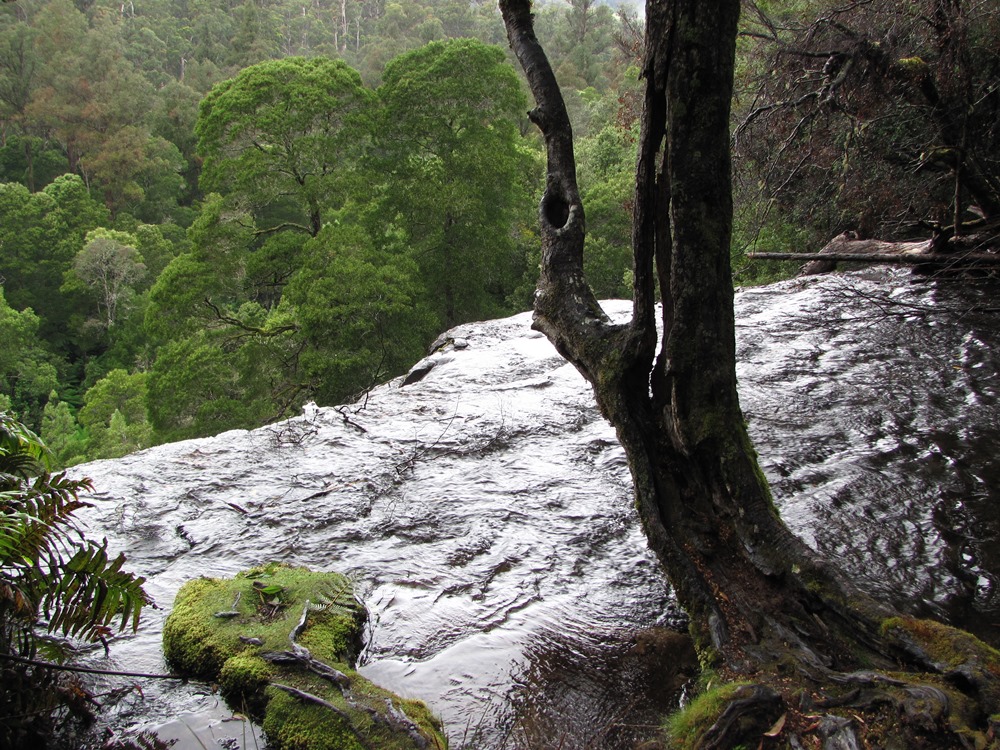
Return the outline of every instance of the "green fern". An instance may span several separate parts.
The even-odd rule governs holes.
[[[332,586],[319,594],[310,608],[316,611],[339,611],[345,613],[351,613],[357,610],[359,605],[353,594],[354,586],[350,578],[344,577],[339,585]]]
[[[178,739],[163,740],[157,736],[154,732],[149,731],[145,731],[130,737],[125,737],[113,740],[104,745],[102,750],[166,750],[176,743]]]
[[[152,603],[142,586],[145,579],[123,570],[125,555],[109,556],[105,539],[100,545],[86,538],[74,523],[73,514],[88,504],[78,498],[80,493],[93,487],[88,479],[72,479],[64,473],[50,475],[46,447],[33,432],[0,411],[0,657],[35,658],[39,645],[47,642],[52,634],[92,641],[112,635],[115,629],[137,628],[142,608]],[[46,695],[26,696],[25,692],[41,691],[43,681],[15,674],[16,663],[5,662],[0,714],[16,714],[5,709],[26,705],[46,705]],[[0,729],[0,746],[27,728],[4,724]]]

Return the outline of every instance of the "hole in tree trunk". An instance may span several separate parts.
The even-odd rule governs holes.
[[[559,196],[547,192],[542,201],[542,213],[545,221],[555,228],[559,229],[565,226],[569,217],[569,205]]]

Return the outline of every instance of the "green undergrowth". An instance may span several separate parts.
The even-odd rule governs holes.
[[[771,734],[758,736],[750,745],[777,746],[790,736],[817,741],[821,734],[821,718],[852,721],[864,746],[884,750],[1000,750],[1000,652],[969,633],[937,622],[909,617],[895,617],[882,622],[882,633],[909,654],[921,653],[932,666],[928,672],[869,670],[858,671],[852,680],[821,686],[797,683],[792,670],[780,667],[769,679],[759,674],[756,681],[780,691],[784,698],[784,713]],[[701,677],[702,691],[693,701],[668,719],[666,729],[668,745],[672,750],[697,750],[707,742],[707,734],[734,700],[745,698],[739,691],[748,683],[723,681],[717,674],[707,669]]]
[[[359,649],[365,611],[355,599],[349,580],[338,573],[315,573],[306,569],[272,564],[239,573],[234,579],[201,578],[188,582],[179,592],[164,628],[164,653],[170,665],[190,676],[214,679],[228,657],[248,649],[245,639],[263,639],[262,651],[288,649],[288,635],[300,619],[306,600],[312,604],[308,629],[298,640],[320,660],[352,663]]]
[[[670,747],[674,750],[696,750],[703,736],[715,723],[740,688],[750,684],[746,682],[722,682],[711,672],[703,673],[701,680],[703,688],[699,694],[684,707],[673,714],[667,719],[667,735]]]
[[[355,599],[349,579],[336,573],[319,573],[276,563],[243,572],[232,579],[203,578],[188,582],[179,590],[173,609],[164,626],[163,641],[166,659],[177,672],[217,683],[232,710],[248,713],[262,725],[272,750],[351,750],[367,748],[406,750],[417,747],[446,748],[439,723],[422,703],[403,699],[371,683],[353,670],[367,613]],[[315,659],[343,673],[351,683],[345,691],[298,664],[275,664],[261,657],[270,652],[285,652],[291,650],[290,635],[308,608],[304,627],[295,639]],[[276,684],[319,699],[329,705],[290,694]]]

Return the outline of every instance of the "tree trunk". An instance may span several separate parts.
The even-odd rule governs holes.
[[[843,618],[848,612],[831,612],[801,583],[793,568],[831,582],[810,551],[781,523],[748,438],[736,392],[734,311],[729,252],[732,215],[728,131],[738,0],[648,2],[645,67],[646,95],[638,162],[633,245],[635,257],[633,321],[626,325],[611,325],[587,286],[582,273],[584,214],[576,187],[571,129],[554,79],[532,34],[526,2],[503,4],[513,47],[529,77],[538,105],[529,116],[545,132],[549,161],[547,186],[541,209],[543,260],[534,323],[593,385],[601,411],[615,427],[629,459],[640,514],[652,546],[666,568],[682,605],[691,614],[698,645],[712,648],[733,665],[776,629],[793,628],[820,635],[816,617]],[[659,275],[664,343],[657,353],[654,274]],[[840,661],[842,650],[830,649],[826,661]],[[678,36],[689,41],[686,45],[670,44]]]
[[[347,0],[341,0],[338,23],[335,27],[335,45],[339,53],[343,55],[346,51],[349,35],[349,27],[346,8]]]
[[[872,239],[859,239],[852,233],[846,232],[837,236],[821,249],[818,254],[822,256],[849,255],[863,256],[868,255],[884,255],[911,256],[930,253],[934,250],[934,240],[928,240],[916,242],[896,243]],[[831,257],[823,259],[812,259],[801,269],[801,275],[811,275],[830,272],[836,269],[836,258]]]
[[[24,135],[23,140],[23,146],[26,165],[25,180],[26,186],[30,192],[35,192],[34,154],[34,151],[30,137]]]
[[[863,668],[929,667],[930,659],[904,639],[886,637],[879,624],[896,613],[861,594],[788,530],[780,519],[746,431],[736,389],[733,293],[729,255],[732,218],[729,141],[729,118],[739,0],[648,0],[643,75],[646,83],[639,149],[633,235],[634,270],[633,315],[629,324],[613,325],[601,310],[583,276],[584,210],[577,190],[571,128],[555,77],[534,35],[529,0],[502,0],[500,4],[511,45],[526,75],[538,106],[528,116],[544,133],[548,159],[546,189],[540,209],[542,264],[533,322],[592,384],[600,410],[615,428],[629,460],[639,513],[651,546],[666,569],[679,600],[691,617],[691,632],[702,655],[729,674],[776,676],[783,666],[819,685],[835,682],[831,675]],[[655,281],[659,281],[663,337],[657,349]],[[749,714],[771,699],[764,695],[746,699]],[[701,746],[728,747],[737,741],[726,735]]]

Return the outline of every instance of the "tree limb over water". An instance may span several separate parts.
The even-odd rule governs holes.
[[[941,267],[953,269],[962,269],[1000,266],[1000,254],[990,251],[1000,243],[1000,237],[981,234],[945,239],[938,236],[919,241],[890,241],[874,239],[859,239],[853,232],[845,232],[835,238],[816,253],[748,253],[747,257],[752,259],[790,261],[809,261],[802,267],[801,275],[810,275],[830,272],[836,269],[837,262],[850,262]]]
[[[985,718],[1000,709],[1000,654],[959,631],[906,618],[864,594],[788,530],[779,517],[748,436],[736,389],[734,316],[730,261],[732,214],[729,127],[739,0],[648,0],[642,74],[645,84],[633,219],[633,317],[626,325],[612,325],[598,305],[583,275],[584,210],[577,190],[572,131],[558,84],[534,32],[530,0],[500,0],[509,42],[527,77],[537,105],[529,116],[544,134],[548,158],[546,189],[540,208],[542,263],[533,322],[592,385],[601,413],[612,423],[629,459],[639,514],[648,538],[691,619],[690,630],[705,665],[734,680],[752,680],[761,687],[754,695],[778,694],[789,718],[764,727],[744,722],[736,702],[747,696],[732,690],[720,707],[715,728],[693,727],[684,747],[757,746],[764,733],[785,732],[793,746],[801,746],[798,738],[827,726],[829,741],[908,746],[962,747],[961,734],[992,742]],[[913,688],[931,680],[951,701],[976,706],[962,721],[941,722],[940,701],[912,701]],[[851,724],[833,715],[806,715],[801,699],[804,694],[851,708],[863,721]],[[874,676],[855,697],[855,676],[861,669],[895,673],[898,685]],[[657,350],[656,303],[662,303],[663,342]],[[949,681],[948,675],[969,673],[973,679]]]

